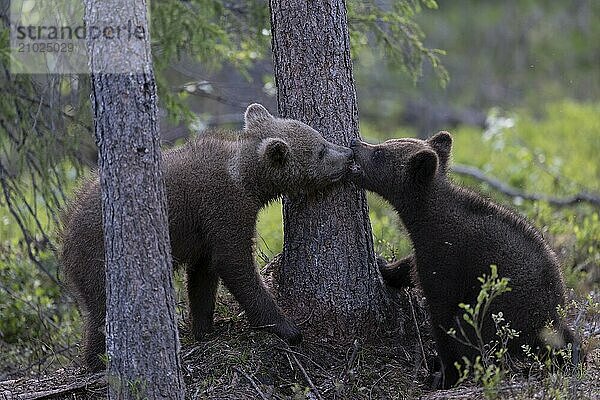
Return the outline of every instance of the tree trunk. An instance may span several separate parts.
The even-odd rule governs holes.
[[[92,73],[92,100],[97,143],[99,148],[99,172],[101,184],[105,246],[107,315],[106,320],[106,334],[108,361],[109,398],[129,399],[138,398],[161,398],[184,399],[184,388],[180,367],[178,334],[175,319],[175,302],[164,184],[162,180],[160,143],[158,127],[156,86],[152,68],[146,17],[146,3],[140,0],[86,0],[86,26],[126,26],[129,20],[147,32],[143,39],[123,36],[122,40],[93,40],[88,43]]]
[[[297,320],[307,320],[311,330],[335,336],[341,340],[374,331],[386,319],[389,301],[376,265],[365,193],[349,183],[317,198],[297,197],[284,198],[284,250],[277,280],[277,288],[282,302]],[[278,92],[279,113],[283,117],[301,120],[321,132],[328,141],[347,146],[352,138],[358,138],[358,115],[344,0],[321,0],[307,2],[303,0],[270,0],[275,76]]]

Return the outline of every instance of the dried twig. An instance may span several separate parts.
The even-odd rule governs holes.
[[[319,392],[309,376],[304,368],[294,353],[286,353],[293,358],[293,359],[305,378],[311,389],[319,400],[323,400]]]
[[[358,341],[356,338],[353,343],[353,347],[352,352],[345,367],[340,376],[340,380],[342,381],[346,381],[358,355],[358,351],[360,346]]]
[[[347,369],[348,370],[352,368],[352,366],[354,363],[358,354],[358,351],[360,347],[359,342],[356,338],[353,343],[353,350],[348,362],[346,370]]]
[[[472,399],[485,398],[484,393],[484,388],[480,387],[459,387],[453,389],[443,390],[439,390],[422,395],[420,398],[424,400],[434,400],[457,399]],[[502,385],[494,389],[493,393],[500,398],[507,398],[509,393],[523,389],[523,384],[512,384],[510,385]]]
[[[242,108],[246,106],[246,104],[242,102],[235,101],[223,96],[204,90],[200,87],[204,82],[189,82],[184,85],[174,89],[181,93],[187,93],[191,95],[197,96],[209,99],[217,102],[223,104]],[[236,117],[236,123],[239,118],[240,117]],[[193,90],[188,89],[191,87]]]
[[[330,371],[318,363],[305,354],[292,350],[288,348],[281,347],[277,347],[274,349],[294,354],[300,356],[304,358],[309,362],[317,367],[321,370],[326,372]]]
[[[388,370],[388,371],[381,375],[372,385],[369,390],[369,399],[372,399],[372,393],[373,389],[377,386],[377,384],[381,381],[388,375],[392,372],[392,370]]]
[[[241,374],[249,381],[260,397],[260,398],[264,400],[268,400],[264,393],[261,390],[255,380],[242,369],[237,367],[233,367],[234,370]]]
[[[451,168],[454,173],[461,175],[468,176],[482,182],[486,183],[495,190],[510,197],[533,201],[544,201],[554,206],[561,207],[576,205],[585,202],[600,208],[600,194],[597,194],[583,191],[572,196],[562,197],[556,197],[538,193],[527,193],[511,186],[493,177],[488,176],[478,168],[466,165],[456,164]]]
[[[427,359],[425,353],[421,335],[417,320],[415,311],[410,292],[407,289],[406,294],[408,298],[412,316],[415,326],[417,333],[417,335],[421,352],[421,356],[423,357],[422,361],[425,366],[425,370],[426,369],[428,373],[429,371],[427,364]]]

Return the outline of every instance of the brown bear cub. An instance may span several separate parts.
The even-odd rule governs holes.
[[[218,283],[221,279],[243,308],[251,325],[265,329],[292,343],[299,343],[302,338],[299,328],[285,316],[265,287],[256,269],[253,252],[257,214],[261,208],[283,194],[314,193],[345,177],[353,160],[351,149],[329,143],[315,130],[299,121],[275,118],[262,105],[254,104],[248,107],[245,114],[245,129],[240,132],[205,133],[182,147],[163,153],[163,164],[168,206],[170,237],[174,264],[186,266],[191,329],[195,338],[200,339],[213,328],[213,316]],[[105,353],[105,271],[100,188],[97,176],[82,187],[64,217],[60,258],[65,277],[75,293],[78,303],[85,317],[85,363],[90,370],[100,370],[104,368],[100,355]]]
[[[565,304],[565,290],[557,258],[539,232],[521,216],[451,182],[446,175],[453,140],[448,132],[441,132],[427,140],[395,139],[375,146],[355,140],[351,145],[357,166],[352,178],[357,184],[382,196],[395,207],[412,240],[415,254],[380,269],[387,284],[394,287],[409,286],[411,273],[422,290],[427,300],[435,340],[442,367],[443,387],[449,387],[456,383],[459,374],[454,364],[464,356],[473,359],[476,354],[473,349],[446,334],[449,328],[461,332],[458,323],[463,322],[463,330],[468,331],[462,318],[463,310],[458,307],[459,303],[475,305],[481,284],[477,278],[490,272],[490,265],[497,265],[499,277],[507,277],[512,290],[501,295],[491,303],[491,310],[484,321],[483,338],[486,344],[495,338],[495,328],[490,314],[501,312],[511,327],[521,333],[509,343],[509,350],[513,356],[523,356],[522,344],[541,349],[546,345],[542,334],[547,323],[552,323],[561,336],[563,343],[572,343],[575,351],[578,347],[577,342],[558,314],[557,307]]]

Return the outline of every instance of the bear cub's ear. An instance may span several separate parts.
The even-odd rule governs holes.
[[[265,107],[257,103],[255,103],[248,106],[245,112],[244,118],[245,124],[245,128],[247,129],[251,126],[256,123],[262,122],[274,118],[266,109]]]
[[[258,151],[260,158],[264,160],[272,165],[279,167],[284,165],[289,157],[290,149],[289,145],[283,140],[278,138],[267,138],[262,141],[259,146]]]
[[[439,159],[440,167],[444,172],[447,170],[448,160],[449,160],[452,146],[452,136],[448,132],[444,131],[440,131],[440,132],[428,139],[427,141],[437,154]]]
[[[438,164],[438,156],[433,150],[425,149],[417,152],[410,157],[408,163],[408,172],[410,179],[419,184],[427,184],[432,181],[437,172]]]

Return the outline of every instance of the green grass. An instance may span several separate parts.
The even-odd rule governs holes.
[[[283,247],[283,234],[282,211],[282,204],[279,199],[263,209],[259,214],[257,224],[257,260],[260,266],[264,266],[267,262],[282,251]]]
[[[368,193],[368,200],[376,253],[381,254],[387,258],[400,257],[410,252],[410,243],[406,235],[401,228],[397,214],[387,202],[375,194]],[[266,262],[282,251],[283,245],[282,207],[281,201],[277,201],[262,210],[259,215],[257,225],[257,260],[260,266],[264,266]]]
[[[489,119],[492,125],[486,132],[474,127],[463,126],[451,131],[454,139],[453,150],[453,161],[478,167],[500,179],[522,188],[557,195],[574,192],[581,187],[600,191],[600,103],[583,104],[569,101],[546,105],[542,114],[534,116],[523,110],[513,112],[491,111]],[[414,136],[414,132],[407,128],[401,127],[384,132],[368,123],[362,123],[361,135],[368,141],[377,142],[392,138]]]

